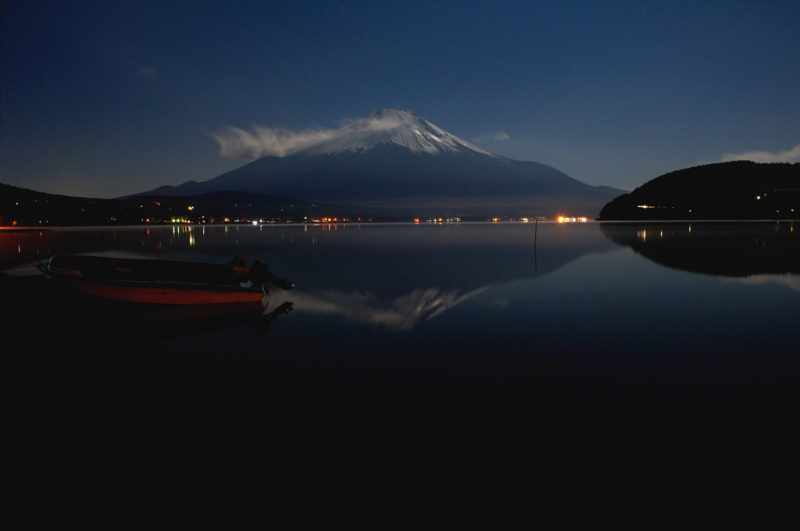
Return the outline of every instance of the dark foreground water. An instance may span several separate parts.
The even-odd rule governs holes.
[[[66,459],[110,453],[185,451],[194,447],[216,455],[257,454],[295,463],[322,456],[329,460],[399,459],[411,449],[429,456],[468,452],[473,460],[509,455],[541,458],[552,454],[669,454],[676,451],[788,453],[797,445],[800,361],[800,234],[791,223],[709,224],[538,224],[528,224],[355,225],[141,228],[0,233],[3,266],[15,275],[2,277],[4,304],[15,316],[4,321],[3,348],[6,361],[20,364],[10,402],[16,418],[15,431],[27,447]],[[291,293],[272,288],[266,311],[210,313],[201,309],[140,308],[75,296],[36,276],[21,277],[18,266],[66,252],[226,263],[234,256],[268,261],[271,271],[296,283]],[[295,304],[292,313],[262,317],[288,300]]]

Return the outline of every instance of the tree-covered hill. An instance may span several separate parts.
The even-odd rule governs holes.
[[[256,220],[273,221],[302,221],[306,218],[313,218],[333,215],[333,207],[300,201],[289,198],[242,192],[218,192],[187,197],[141,196],[124,199],[108,199],[86,198],[49,194],[16,187],[0,183],[0,226],[48,226],[113,225],[186,222],[203,223],[219,223]]]
[[[627,194],[621,195],[604,206],[598,219],[603,220],[716,220],[789,219],[800,219],[800,164],[782,163],[764,164],[747,161],[735,161],[694,167],[669,173],[656,178]]]

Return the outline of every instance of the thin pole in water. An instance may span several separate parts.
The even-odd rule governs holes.
[[[535,273],[539,272],[538,271],[537,262],[537,250],[536,243],[537,245],[538,225],[538,219],[539,218],[535,219],[535,228],[534,249],[534,255],[535,261],[534,259]]]

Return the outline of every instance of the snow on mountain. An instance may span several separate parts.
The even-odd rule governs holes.
[[[332,133],[332,138],[322,141],[304,149],[294,152],[298,154],[311,155],[350,153],[370,150],[381,144],[394,144],[405,148],[412,152],[434,154],[449,152],[459,152],[470,151],[493,157],[497,156],[447,132],[409,111],[397,109],[379,109]]]

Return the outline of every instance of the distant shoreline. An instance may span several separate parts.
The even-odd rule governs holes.
[[[340,221],[318,222],[276,222],[254,223],[250,222],[232,223],[164,223],[134,224],[119,225],[115,224],[96,225],[0,226],[0,233],[42,231],[60,231],[76,229],[82,230],[101,229],[126,229],[174,227],[183,228],[214,227],[253,227],[276,226],[373,225],[435,225],[458,224],[535,224],[537,220],[527,220],[512,219],[494,220],[481,220],[436,221],[428,220],[416,222],[407,220],[399,221]],[[769,219],[679,219],[627,220],[587,220],[582,222],[560,221],[556,219],[538,219],[539,223],[568,225],[575,224],[637,224],[642,225],[663,224],[668,225],[692,223],[714,223],[737,224],[764,223],[792,223],[796,221],[800,222],[799,218]]]

